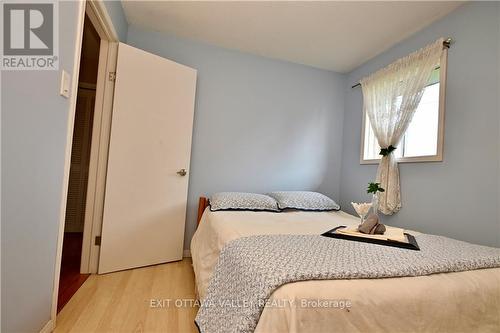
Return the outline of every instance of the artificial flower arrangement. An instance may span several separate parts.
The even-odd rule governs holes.
[[[379,223],[378,210],[378,193],[386,192],[384,188],[380,187],[380,183],[368,183],[367,193],[373,195],[371,203],[357,203],[351,202],[352,205],[357,213],[361,217],[361,222],[358,227],[358,231],[367,234],[384,234],[386,229],[383,224]],[[367,218],[367,216],[370,211],[372,212]]]

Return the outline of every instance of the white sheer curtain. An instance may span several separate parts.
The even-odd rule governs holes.
[[[377,180],[386,191],[379,194],[379,208],[382,213],[389,215],[397,212],[401,207],[399,173],[397,160],[392,152],[398,145],[408,127],[417,108],[426,86],[435,67],[439,65],[441,56],[443,52],[443,37],[429,45],[399,60],[361,80],[364,102],[364,110],[369,118],[372,128],[380,146],[382,158],[377,171]]]

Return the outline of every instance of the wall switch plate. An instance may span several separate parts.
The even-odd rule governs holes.
[[[69,98],[70,96],[71,77],[70,77],[69,73],[64,70],[62,70],[60,88],[60,95],[66,98]]]

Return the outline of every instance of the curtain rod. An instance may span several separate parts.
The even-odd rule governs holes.
[[[444,41],[443,42],[443,46],[446,48],[450,48],[450,46],[453,42],[453,39],[452,38],[448,38]],[[355,88],[361,86],[361,83],[358,83],[354,85],[350,88]]]

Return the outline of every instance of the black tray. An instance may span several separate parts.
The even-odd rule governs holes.
[[[406,233],[403,234],[407,237],[408,243],[391,240],[384,240],[367,238],[348,235],[338,233],[334,233],[337,229],[341,228],[345,228],[347,226],[340,226],[326,232],[320,235],[323,236],[333,238],[362,242],[376,244],[386,246],[396,247],[401,248],[420,251],[420,249],[416,240],[413,235]]]

